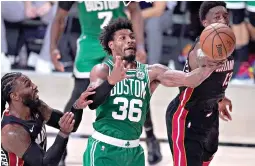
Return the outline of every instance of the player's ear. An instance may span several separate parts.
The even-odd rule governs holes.
[[[19,96],[16,92],[12,92],[10,95],[11,100],[17,100],[15,101],[19,100]]]
[[[203,20],[202,23],[202,24],[204,27],[208,26],[208,21],[207,20]]]
[[[108,42],[108,46],[112,51],[114,48],[114,46],[113,41],[109,41],[111,42]]]

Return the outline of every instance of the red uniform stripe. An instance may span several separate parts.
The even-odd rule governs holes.
[[[18,166],[16,165],[21,166],[25,165],[24,164],[24,160],[22,158],[18,158],[14,153],[8,153],[9,159],[9,166]]]
[[[18,166],[23,166],[24,164],[24,160],[21,158],[19,158]]]
[[[201,166],[209,166],[209,165],[211,161],[206,161],[208,162],[203,162],[203,165]]]
[[[13,153],[8,153],[9,159],[9,166],[16,166],[17,160],[17,158],[15,154]]]
[[[172,134],[173,148],[173,152],[174,166],[186,166],[187,164],[186,157],[186,153],[184,144],[185,132],[185,124],[188,111],[183,108],[191,96],[193,91],[193,89],[191,88],[186,88],[185,91],[182,92],[180,96],[180,103],[177,110],[174,115],[172,121]]]

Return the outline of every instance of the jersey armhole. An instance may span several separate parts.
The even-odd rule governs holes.
[[[150,81],[149,74],[148,70],[149,66],[147,63],[145,66],[145,69],[146,73],[147,77],[146,75],[148,83],[149,85],[148,85],[150,96],[151,98],[152,92],[151,94],[150,84],[151,82]]]
[[[108,77],[111,73],[111,69],[112,70],[109,64],[104,62],[103,65],[104,65],[108,66],[109,70],[108,73]]]

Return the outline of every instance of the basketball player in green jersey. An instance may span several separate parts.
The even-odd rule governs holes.
[[[90,74],[90,87],[96,88],[96,93],[88,98],[94,102],[89,105],[90,109],[96,109],[96,119],[93,125],[95,131],[88,140],[87,148],[84,154],[83,166],[144,166],[145,164],[143,149],[139,144],[139,138],[142,132],[142,127],[145,121],[148,108],[152,94],[159,84],[169,87],[176,87],[181,86],[196,87],[212,73],[216,69],[223,66],[223,61],[215,62],[208,59],[207,56],[201,56],[199,60],[200,67],[190,73],[186,73],[181,71],[171,70],[164,66],[159,64],[150,65],[142,64],[135,60],[136,44],[135,36],[133,31],[131,22],[123,17],[110,22],[103,30],[100,37],[100,41],[106,52],[111,55],[109,59],[100,64],[96,65],[92,70]]]
[[[64,110],[65,112],[69,110],[74,102],[87,87],[89,84],[89,73],[94,65],[101,63],[107,55],[102,48],[99,42],[98,38],[101,31],[104,26],[108,24],[110,20],[119,17],[126,17],[124,10],[125,6],[124,2],[118,1],[106,1],[102,2],[96,1],[88,1],[84,2],[83,1],[79,2],[76,2],[78,6],[79,17],[81,28],[82,33],[77,42],[77,53],[74,66],[74,75],[75,79],[74,88],[71,97],[66,105]],[[58,9],[52,26],[51,37],[51,53],[52,61],[57,71],[64,71],[64,66],[59,62],[60,54],[57,48],[57,43],[62,31],[64,30],[65,24],[65,19],[70,9],[75,2],[73,1],[66,1],[62,2],[60,1],[58,5]],[[142,62],[146,62],[146,55],[144,49],[143,42],[143,23],[140,9],[139,4],[135,2],[132,2],[128,4],[127,8],[129,11],[132,21],[134,25],[134,31],[137,35],[136,34],[137,44],[137,51],[136,53],[138,61]],[[160,152],[159,144],[154,134],[150,114],[147,114],[146,124],[144,125],[145,129],[147,138],[148,152],[149,157],[148,158],[149,163],[153,164],[161,161],[162,156]],[[62,161],[60,165],[64,165],[65,154]]]

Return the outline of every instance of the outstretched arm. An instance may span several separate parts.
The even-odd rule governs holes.
[[[196,48],[195,52],[194,49],[192,54],[197,56],[194,56],[193,61],[196,61],[196,65],[197,65],[195,69],[188,73],[182,71],[172,70],[162,65],[158,64],[153,65],[149,66],[149,70],[150,76],[151,81],[157,81],[163,85],[165,86],[172,87],[178,87],[185,86],[194,88],[201,84],[203,81],[211,75],[211,73],[217,69],[222,67],[226,60],[216,61],[211,59],[203,53],[201,49]],[[199,48],[199,45],[195,46]]]
[[[172,70],[168,68],[165,66],[158,64],[153,65],[149,66],[149,72],[151,81],[157,81],[161,84],[168,87],[178,87],[185,86],[194,88],[195,87],[199,85],[215,70],[214,68],[202,67],[196,69],[188,73],[186,73],[182,71]]]

